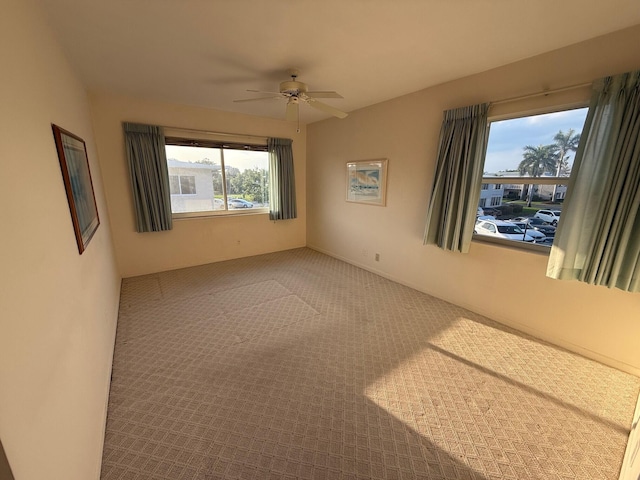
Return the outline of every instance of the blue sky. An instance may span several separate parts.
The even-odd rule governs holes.
[[[576,133],[581,132],[588,108],[577,109],[493,122],[491,123],[489,140],[484,168],[484,173],[495,173],[499,171],[516,169],[522,158],[523,149],[526,145],[539,146],[553,143],[553,137],[561,130],[566,133],[569,129],[573,129]],[[572,152],[570,163],[573,157]]]

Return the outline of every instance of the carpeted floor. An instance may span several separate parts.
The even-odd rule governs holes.
[[[307,248],[123,280],[101,479],[463,479],[617,479],[640,384],[639,379],[508,329],[480,316]]]

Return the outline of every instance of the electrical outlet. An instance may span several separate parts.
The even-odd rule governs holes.
[[[377,253],[375,255],[375,261],[380,261],[380,255],[381,254]]]

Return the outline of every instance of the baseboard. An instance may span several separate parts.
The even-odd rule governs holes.
[[[119,316],[120,298],[122,291],[122,279],[120,279],[117,289],[117,302],[114,309],[115,313],[115,327],[112,332],[112,336],[110,342],[112,346],[111,350],[109,370],[106,382],[107,380],[105,399],[101,416],[102,424],[100,452],[99,461],[97,466],[97,470],[94,476],[95,479],[100,479],[102,470],[102,461],[104,453],[104,441],[106,433],[106,428],[108,412],[109,400],[111,384],[113,372],[113,367],[115,351],[115,346]]]
[[[640,395],[639,395],[633,419],[632,426],[626,449],[624,458],[619,478],[619,480],[640,480]]]
[[[308,245],[306,247],[363,269],[369,271],[387,279],[442,300],[454,304],[491,319],[501,324],[519,331],[541,340],[578,354],[590,359],[624,372],[640,377],[640,368],[634,366],[580,346],[567,340],[550,335],[545,332],[517,322],[503,319],[495,319],[489,313],[477,308],[477,306],[448,298],[439,297],[419,286],[393,276],[385,272],[376,269],[348,258],[343,257],[332,252],[313,245]]]

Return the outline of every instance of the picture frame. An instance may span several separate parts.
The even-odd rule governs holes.
[[[388,159],[373,159],[348,162],[346,165],[347,182],[346,180],[346,200],[350,202],[380,206],[386,206],[386,187],[387,179]]]
[[[79,254],[84,252],[100,224],[85,143],[83,139],[67,131],[56,125],[52,124],[53,133],[69,206]]]

